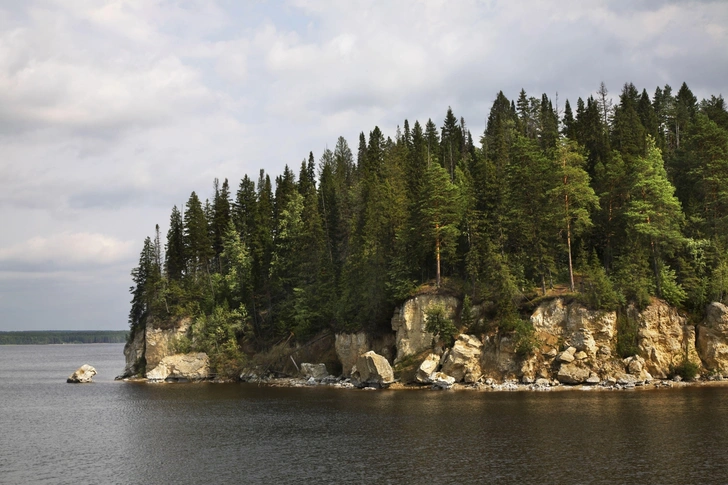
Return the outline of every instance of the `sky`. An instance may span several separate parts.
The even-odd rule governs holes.
[[[144,239],[159,223],[164,240],[172,206],[182,207],[194,189],[203,199],[212,196],[214,178],[229,179],[233,193],[245,174],[256,180],[260,168],[276,177],[287,163],[295,172],[311,150],[317,159],[343,135],[355,150],[360,132],[368,133],[377,125],[391,138],[404,120],[434,121],[440,127],[448,107],[465,120],[477,142],[498,90],[514,100],[522,88],[532,97],[546,93],[560,104],[593,95],[603,81],[615,101],[624,83],[631,82],[652,94],[657,86],[687,84],[699,99],[728,92],[728,2],[584,0],[532,1],[344,1],[46,0],[0,1],[0,330],[89,329],[127,329],[132,269],[137,264]]]

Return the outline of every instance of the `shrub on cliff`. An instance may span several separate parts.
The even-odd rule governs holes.
[[[426,330],[442,340],[446,347],[451,347],[454,343],[458,330],[452,321],[446,315],[445,309],[440,305],[434,305],[425,310],[426,318]]]

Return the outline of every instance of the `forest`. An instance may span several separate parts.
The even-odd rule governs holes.
[[[697,316],[710,301],[725,301],[728,284],[728,115],[722,95],[698,100],[684,82],[675,94],[669,84],[650,93],[627,83],[613,100],[603,82],[595,94],[562,107],[547,96],[531,97],[523,89],[515,101],[498,92],[477,145],[464,119],[448,108],[440,127],[434,122],[405,121],[388,137],[377,127],[360,135],[354,150],[342,136],[317,158],[310,152],[296,173],[288,166],[275,178],[261,169],[256,180],[245,175],[235,187],[215,179],[211,196],[203,199],[193,191],[184,207],[172,207],[165,241],[158,230],[144,241],[138,266],[132,270],[130,340],[151,318],[164,323],[186,316],[194,318],[188,338],[178,343],[179,349],[208,351],[213,369],[233,369],[245,359],[242,349],[260,350],[284,338],[302,342],[323,331],[370,331],[388,328],[394,307],[421,291],[447,292],[465,299],[460,326],[474,325],[469,311],[475,304],[485,309],[487,325],[514,332],[529,326],[520,313],[523,303],[560,291],[595,309],[615,310],[630,304],[642,306],[655,296]]]
[[[22,345],[31,344],[35,345],[44,344],[75,344],[98,343],[124,343],[128,337],[128,331],[111,331],[92,330],[88,331],[18,331],[0,332],[0,345]]]

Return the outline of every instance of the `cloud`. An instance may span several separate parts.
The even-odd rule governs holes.
[[[96,285],[113,294],[115,312],[129,304],[124,287],[144,238],[160,223],[164,235],[171,205],[183,206],[193,189],[204,199],[211,195],[213,178],[228,178],[233,193],[245,173],[255,180],[261,167],[275,177],[286,163],[295,170],[311,149],[317,158],[342,135],[355,150],[360,131],[367,133],[377,124],[388,137],[406,119],[441,123],[448,106],[465,119],[477,143],[492,103],[499,90],[514,99],[522,87],[531,96],[559,94],[559,105],[594,93],[603,80],[615,99],[625,81],[649,91],[668,83],[676,89],[685,80],[698,97],[724,94],[728,77],[728,6],[725,1],[707,2],[540,1],[520,2],[465,0],[450,2],[427,0],[409,2],[314,0],[259,2],[136,0],[30,0],[0,4],[0,219],[5,222],[0,238],[0,278],[11,288],[10,278],[57,281],[44,294],[50,295],[70,279],[96,281],[114,279],[116,286]],[[32,301],[31,290],[18,296]]]
[[[131,241],[123,241],[99,233],[78,233],[64,232],[44,237],[34,237],[24,242],[0,249],[0,270],[6,271],[31,269],[47,271],[51,269],[97,266],[106,266],[130,259],[135,244]]]

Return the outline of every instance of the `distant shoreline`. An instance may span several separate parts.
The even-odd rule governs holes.
[[[57,331],[0,331],[0,345],[39,345],[62,344],[82,344],[105,343],[125,343],[129,332],[125,330],[113,331],[115,330],[59,330]]]

